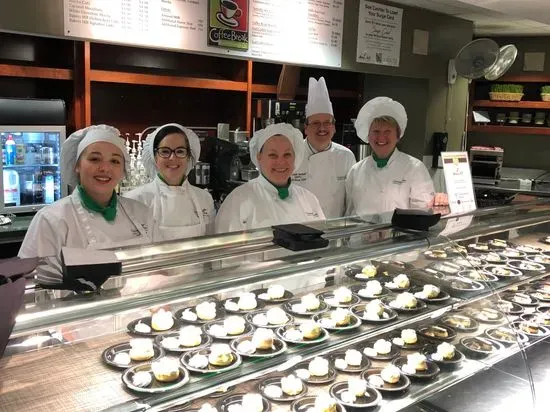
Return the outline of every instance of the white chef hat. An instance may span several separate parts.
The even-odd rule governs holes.
[[[257,156],[268,139],[276,135],[282,135],[288,138],[292,144],[295,156],[295,171],[299,167],[305,155],[305,147],[303,143],[303,135],[300,130],[287,123],[279,123],[270,125],[263,129],[256,131],[249,143],[250,154],[251,160],[258,169],[260,168]]]
[[[355,123],[355,127],[357,134],[363,141],[368,142],[368,136],[371,125],[374,119],[384,116],[389,116],[396,120],[397,124],[399,125],[400,133],[399,139],[403,137],[407,124],[407,115],[404,106],[400,103],[388,97],[377,97],[368,101],[360,110]]]
[[[315,78],[311,77],[309,78],[308,97],[306,108],[306,118],[315,114],[328,114],[333,115],[333,110],[326,83],[324,77],[320,77],[318,81]]]
[[[144,167],[149,176],[153,178],[158,172],[155,160],[155,148],[166,135],[169,134],[170,129],[176,128],[188,138],[189,148],[191,152],[192,160],[188,162],[187,166],[186,175],[193,169],[200,156],[201,149],[199,137],[197,136],[195,132],[176,123],[170,123],[161,126],[148,135],[143,145],[142,160]]]
[[[83,152],[89,145],[99,142],[106,142],[115,145],[121,152],[124,157],[124,172],[126,173],[129,169],[129,157],[125,149],[124,141],[120,136],[119,130],[111,126],[105,125],[96,125],[78,130],[71,134],[62,145],[60,159],[61,176],[64,183],[74,187],[78,186],[79,178],[75,170],[78,160]]]

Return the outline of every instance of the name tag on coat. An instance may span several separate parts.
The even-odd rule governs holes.
[[[392,183],[397,185],[401,185],[405,183],[406,183],[406,179],[396,180],[398,179],[394,180],[393,179]]]

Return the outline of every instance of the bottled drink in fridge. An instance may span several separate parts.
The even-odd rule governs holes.
[[[46,204],[50,204],[54,202],[55,198],[54,191],[55,187],[54,186],[54,178],[53,174],[50,173],[45,175],[44,180],[44,187],[43,189],[44,201]]]
[[[41,171],[36,171],[33,175],[33,203],[36,204],[42,204],[44,201],[42,175]]]
[[[11,135],[8,135],[8,137],[5,143],[6,159],[6,165],[15,165],[16,157],[16,144]]]

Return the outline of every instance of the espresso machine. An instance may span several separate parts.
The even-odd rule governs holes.
[[[306,101],[281,100],[273,99],[253,99],[253,131],[261,129],[271,124],[278,123],[289,123],[303,132],[305,121],[305,111]]]

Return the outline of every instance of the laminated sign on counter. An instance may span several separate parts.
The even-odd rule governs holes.
[[[249,0],[209,0],[208,11],[208,45],[218,47],[235,49],[247,51],[249,47]]]

